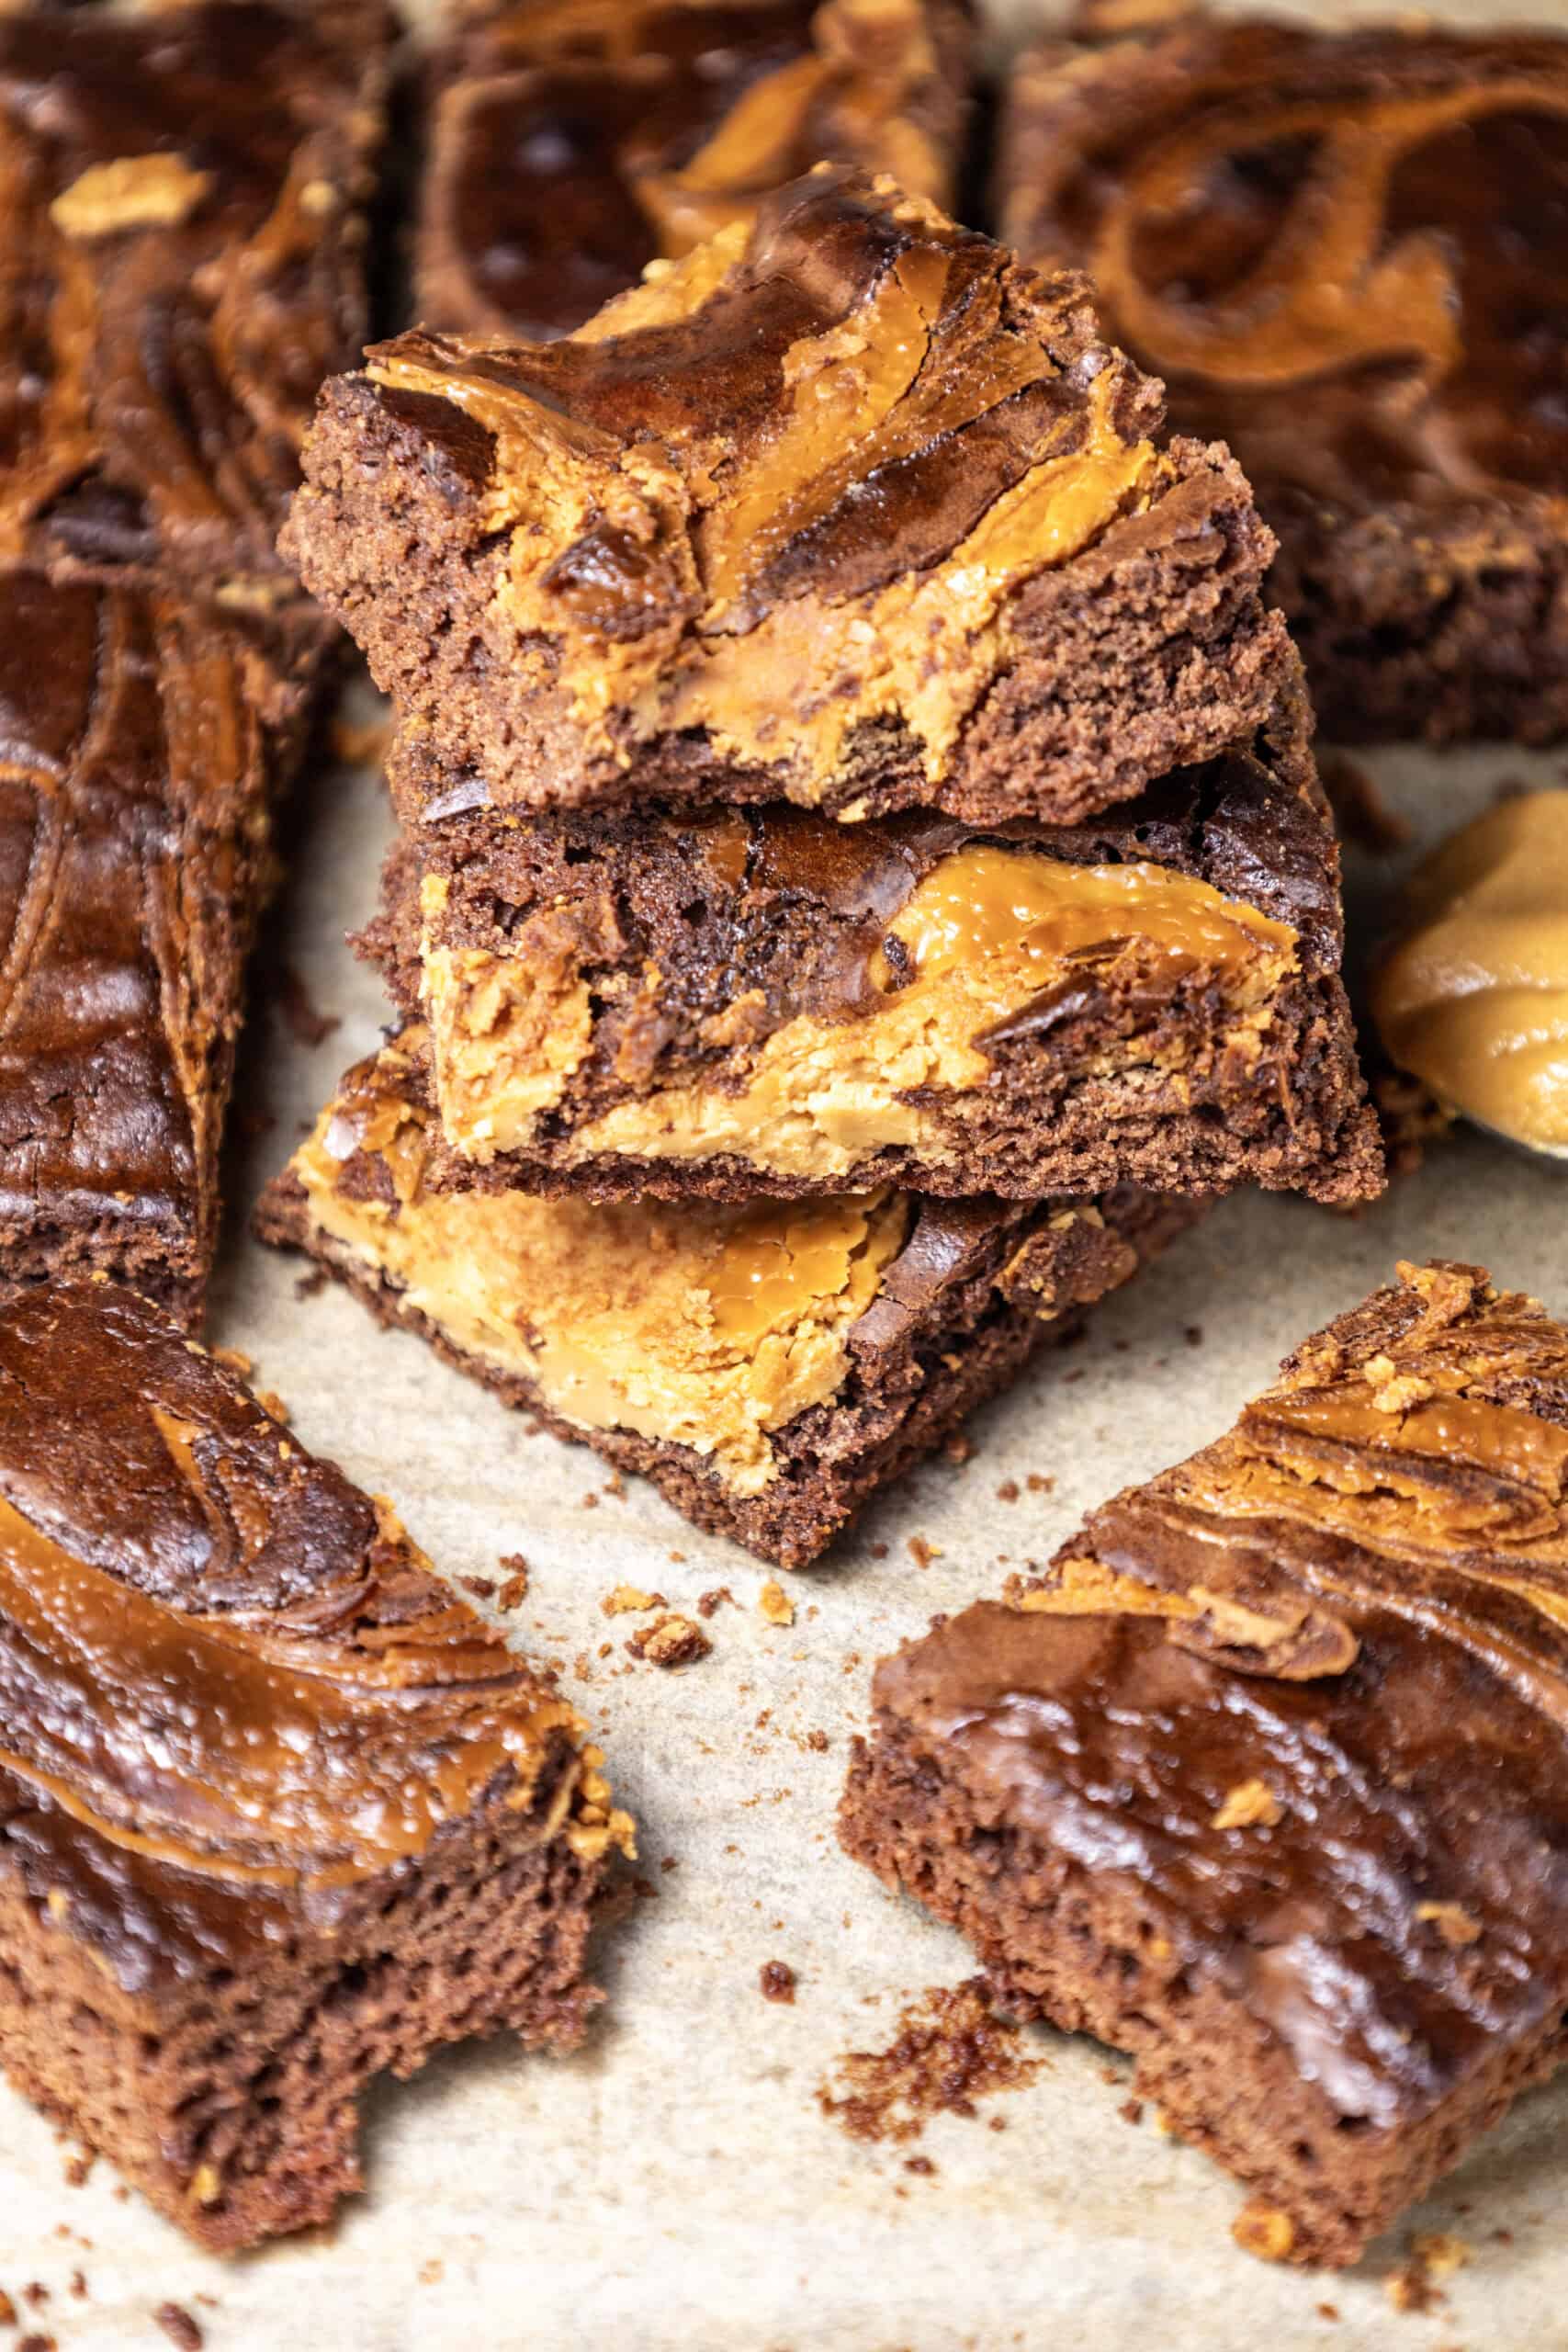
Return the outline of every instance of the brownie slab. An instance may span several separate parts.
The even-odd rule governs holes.
[[[998,195],[1004,234],[1030,259],[1092,273],[1109,335],[1166,382],[1173,424],[1230,444],[1281,545],[1270,582],[1303,652],[1325,732],[1345,740],[1489,736],[1546,741],[1568,732],[1568,338],[1560,290],[1568,269],[1568,41],[1551,31],[1373,28],[1338,36],[1269,23],[1196,23],[1162,40],[1077,54],[1056,43],[1019,66],[1010,97]]]
[[[1095,1513],[1040,1582],[941,1624],[878,1668],[873,1740],[858,1749],[840,1818],[847,1849],[968,1935],[1010,2006],[1092,2033],[1136,2056],[1135,2089],[1255,2191],[1243,2239],[1292,2260],[1348,2264],[1562,2056],[1568,1976],[1568,1333],[1533,1300],[1495,1291],[1479,1269],[1402,1266],[1398,1280],[1305,1343],[1226,1438]]]
[[[415,252],[415,315],[429,327],[513,339],[547,337],[578,329],[608,300],[636,284],[649,261],[678,258],[721,227],[750,216],[759,197],[825,160],[886,171],[909,191],[946,206],[953,198],[967,120],[973,22],[961,0],[520,0],[520,4],[463,11],[430,70],[428,161],[421,189]]]
[[[171,571],[206,580],[280,573],[275,538],[297,477],[299,443],[321,378],[351,360],[365,338],[363,198],[378,133],[390,20],[377,0],[215,0],[213,5],[127,11],[44,6],[0,17],[0,176],[12,262],[0,300],[0,560],[109,574]]]
[[[376,2072],[412,2073],[437,2044],[509,2027],[531,2042],[570,2048],[597,1994],[581,1973],[594,1892],[608,1848],[630,1841],[579,1715],[433,1574],[392,1512],[319,1459],[149,1301],[86,1283],[0,1304],[0,2057],[13,2081],[69,2134],[109,2158],[158,2209],[216,2253],[324,2221],[359,2181],[355,2098]]]
[[[919,813],[848,827],[788,807],[722,812],[452,820],[406,836],[389,870],[387,913],[367,939],[408,1018],[428,1022],[434,1096],[450,1157],[440,1182],[614,1196],[723,1197],[863,1190],[884,1182],[942,1195],[1092,1193],[1119,1182],[1202,1193],[1248,1180],[1344,1202],[1377,1191],[1382,1170],[1338,970],[1341,943],[1336,848],[1311,760],[1305,698],[1295,693],[1257,739],[1078,827],[1017,824],[993,833]]]
[[[219,1228],[219,1148],[243,1014],[246,956],[273,880],[272,809],[298,767],[330,663],[326,627],[303,613],[276,617],[200,605],[183,594],[0,574],[0,1287],[98,1271],[132,1283],[190,1319],[198,1315]]]
[[[405,717],[389,777],[409,820],[477,808],[784,799],[849,819],[920,805],[986,822],[1024,815],[1068,822],[1241,737],[1268,717],[1291,659],[1282,626],[1256,593],[1273,547],[1226,452],[1163,437],[1158,390],[1102,342],[1081,278],[1042,278],[886,182],[824,166],[613,304],[577,336],[527,347],[412,333],[370,352],[367,368],[325,386],[284,544],[310,589],[351,628]]]
[[[412,1329],[504,1400],[652,1483],[693,1521],[793,1568],[818,1555],[868,1500],[1013,1377],[1040,1346],[1076,1329],[1082,1308],[1127,1279],[1198,1213],[1193,1204],[1122,1189],[1093,1202],[940,1202],[886,1189],[858,1196],[680,1206],[438,1192],[426,1182],[434,1118],[417,1091],[415,1036],[352,1069],[310,1138],[264,1196],[256,1222],[263,1239],[308,1250],[386,1321]]]

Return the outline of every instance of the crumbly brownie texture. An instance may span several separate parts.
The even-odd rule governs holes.
[[[942,1623],[878,1669],[873,1742],[857,1749],[840,1822],[848,1849],[971,1937],[1009,2006],[1100,2037],[1137,2057],[1136,2090],[1258,2193],[1260,2241],[1293,2259],[1347,2265],[1562,2055],[1568,1983],[1568,1334],[1532,1300],[1495,1292],[1478,1269],[1402,1267],[1400,1279],[1306,1343],[1227,1438],[1097,1512],[1038,1586]]]
[[[427,1019],[447,1156],[433,1181],[615,1196],[719,1197],[899,1187],[953,1195],[1094,1193],[1120,1182],[1201,1193],[1249,1180],[1338,1202],[1371,1196],[1382,1180],[1341,982],[1337,853],[1308,748],[1310,716],[1299,693],[1257,741],[1079,827],[1016,826],[987,837],[948,818],[911,815],[850,827],[791,810],[457,820],[406,837],[389,869],[388,914],[368,938],[410,1019]]]
[[[429,327],[530,339],[571,332],[638,278],[650,260],[679,257],[728,222],[750,218],[759,197],[825,159],[885,171],[913,194],[951,202],[965,132],[974,23],[963,0],[517,0],[488,10],[432,64],[429,144],[415,248],[415,314]]]
[[[355,2098],[374,2073],[411,2074],[439,2043],[510,2026],[533,2042],[571,2047],[597,1995],[581,1974],[592,1897],[608,1848],[630,1841],[578,1714],[435,1577],[392,1513],[308,1453],[247,1391],[152,1306],[128,1291],[86,1283],[0,1306],[0,2055],[13,2081],[73,2138],[107,2155],[163,2211],[216,2253],[321,2222],[358,2185]]]
[[[1273,544],[1226,452],[1162,439],[1159,389],[1101,342],[1081,278],[1043,278],[886,182],[825,167],[761,204],[753,230],[730,229],[612,305],[578,336],[528,348],[413,334],[371,351],[367,370],[325,386],[284,543],[309,585],[351,628],[406,716],[389,774],[402,813],[428,818],[478,808],[785,798],[849,818],[922,805],[987,822],[1025,814],[1068,821],[1244,736],[1266,718],[1291,658],[1282,625],[1256,594]]]
[[[1010,94],[998,201],[1006,236],[1030,259],[1092,273],[1110,334],[1166,383],[1175,425],[1231,445],[1281,544],[1269,588],[1284,605],[1307,666],[1325,733],[1343,739],[1506,737],[1545,741],[1568,732],[1568,347],[1561,296],[1568,258],[1568,41],[1547,31],[1463,32],[1382,28],[1337,37],[1274,24],[1214,23],[1088,55],[1053,45],[1020,65]]]
[[[273,876],[270,811],[299,759],[327,662],[324,626],[201,607],[184,594],[0,576],[0,903],[5,945],[0,1036],[0,1286],[98,1270],[135,1283],[189,1317],[197,1315],[217,1236],[219,1150],[243,1009],[245,957]]]
[[[378,134],[390,22],[378,0],[230,0],[142,12],[44,6],[0,17],[0,174],[12,266],[5,285],[0,395],[0,560],[112,574],[170,569],[208,579],[279,573],[275,538],[297,477],[299,447],[321,378],[354,356],[365,335],[362,203]]]
[[[446,1359],[559,1435],[587,1442],[618,1467],[647,1477],[690,1519],[791,1568],[809,1564],[874,1495],[1016,1374],[1036,1349],[1075,1329],[1084,1307],[1130,1277],[1197,1213],[1193,1204],[1122,1190],[1091,1203],[938,1202],[891,1191],[787,1204],[669,1206],[432,1192],[425,1181],[434,1120],[415,1090],[406,1045],[352,1069],[309,1141],[264,1197],[256,1224],[264,1239],[309,1250],[386,1321],[416,1329]]]

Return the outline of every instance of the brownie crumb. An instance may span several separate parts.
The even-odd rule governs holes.
[[[608,1616],[649,1611],[662,1603],[662,1596],[648,1593],[630,1584],[621,1583],[602,1598],[601,1604],[602,1612]]]
[[[57,2339],[52,2335],[33,2331],[19,2340],[15,2352],[58,2352]]]
[[[1294,2227],[1288,2214],[1260,2199],[1250,2200],[1233,2220],[1231,2233],[1238,2246],[1257,2258],[1270,2262],[1281,2262],[1288,2259],[1295,2242]],[[1165,2128],[1164,2117],[1160,2116],[1161,2129]]]
[[[1144,2100],[1134,2098],[1131,2098],[1122,2103],[1117,2111],[1122,2120],[1133,2126],[1141,2124],[1145,2109]]]
[[[1467,2265],[1472,2250],[1465,2240],[1444,2232],[1413,2235],[1406,2259],[1385,2278],[1385,2291],[1395,2311],[1421,2315],[1441,2310],[1447,2301],[1436,2282]]]
[[[805,1746],[814,1753],[827,1753],[829,1747],[829,1736],[821,1728],[815,1728],[805,1734]]]
[[[1030,1493],[1049,1493],[1055,1490],[1055,1481],[1054,1476],[1031,1472],[1027,1476],[1026,1484]]]
[[[88,2283],[84,2272],[79,2268],[73,2271],[68,2281],[70,2293],[78,2300],[87,2299],[89,2293]]]
[[[870,1551],[873,1557],[878,1560],[886,1559],[888,1555],[888,1545],[884,1542],[878,1541],[873,1543],[870,1547]]]
[[[996,1488],[996,1498],[1001,1502],[1011,1503],[1019,1499],[1021,1491],[1016,1480],[1009,1478]]]
[[[305,1301],[319,1295],[327,1286],[330,1277],[324,1266],[317,1265],[298,1278],[294,1284],[294,1295],[297,1300]]]
[[[16,2305],[8,2293],[0,2289],[0,2326],[11,2327],[17,2324],[18,2315]]]
[[[795,1621],[795,1604],[775,1579],[769,1578],[761,1587],[759,1600],[761,1614],[770,1624],[781,1627],[792,1626]]]
[[[923,1569],[943,1555],[939,1546],[934,1546],[923,1536],[917,1535],[908,1539],[907,1548],[918,1566]]]
[[[699,1660],[710,1653],[713,1645],[700,1628],[690,1620],[673,1611],[659,1619],[653,1625],[640,1630],[626,1644],[630,1654],[661,1668],[672,1669]]]
[[[931,2177],[936,2174],[937,2166],[930,2157],[923,2154],[918,2154],[904,2160],[903,2168],[906,2172],[919,2176]]]
[[[705,1620],[711,1619],[720,1605],[726,1603],[735,1605],[733,1593],[726,1585],[704,1592],[699,1598],[696,1605],[699,1615]]]
[[[483,1600],[493,1600],[497,1589],[494,1580],[484,1575],[460,1577],[457,1580],[462,1589],[475,1597]]]
[[[581,1498],[581,1508],[586,1510],[598,1509],[600,1498],[597,1492],[589,1492]]]
[[[1203,1328],[1197,1323],[1184,1327],[1183,1337],[1186,1344],[1191,1348],[1197,1348],[1202,1345],[1204,1337]]]
[[[797,1981],[795,1970],[784,1962],[771,1960],[763,1964],[760,1972],[760,1985],[763,1997],[771,2002],[794,2005]]]
[[[184,2308],[172,2302],[165,2302],[152,2313],[156,2323],[181,2352],[200,2352],[204,2342],[203,2332],[194,2317]]]
[[[1320,2301],[1315,2307],[1318,2315],[1325,2321],[1337,2323],[1340,2317],[1339,2308],[1331,2302]]]
[[[296,1044],[305,1047],[318,1047],[341,1026],[341,1016],[323,1012],[314,1001],[302,977],[293,966],[285,963],[277,974],[277,1007]]]
[[[1044,2062],[1021,2048],[1019,2026],[994,2014],[987,1978],[979,1975],[953,1987],[932,1987],[901,2011],[894,2041],[883,2052],[850,2052],[839,2061],[834,2079],[818,2088],[818,2104],[853,2138],[866,2142],[906,2142],[919,2137],[931,2117],[942,2111],[974,2117],[976,2098],[1032,2083]]]
[[[497,1606],[503,1613],[514,1611],[529,1592],[529,1565],[520,1553],[502,1556],[497,1564],[507,1575],[497,1594]]]

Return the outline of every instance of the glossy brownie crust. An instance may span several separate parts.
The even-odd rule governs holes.
[[[1121,1182],[1198,1194],[1252,1181],[1344,1202],[1376,1193],[1382,1170],[1338,970],[1341,944],[1337,850],[1309,751],[1310,718],[1300,692],[1286,697],[1273,727],[1229,755],[1169,778],[1104,818],[1054,829],[1018,824],[993,833],[921,814],[849,828],[795,811],[449,820],[406,834],[388,867],[386,912],[364,939],[410,1021],[422,1018],[422,937],[456,969],[477,956],[476,990],[499,968],[562,996],[586,983],[595,1010],[587,1050],[526,1148],[478,1157],[457,1133],[434,1181],[454,1185],[670,1198],[863,1190],[884,1182],[942,1195],[1091,1193]],[[871,976],[889,923],[941,861],[985,841],[1081,866],[1139,865],[1194,877],[1294,931],[1295,963],[1246,1023],[1233,1010],[1218,964],[1130,952],[1126,938],[1110,937],[986,1036],[989,1078],[976,1088],[926,1088],[942,1131],[934,1145],[897,1144],[814,1173],[762,1165],[735,1150],[680,1158],[599,1149],[584,1158],[578,1136],[607,1113],[688,1086],[721,1096],[744,1088],[767,1041],[801,1018],[822,1023],[827,1047],[889,1003]]]
[[[47,582],[19,573],[0,579],[0,894],[6,946],[0,1052],[0,1284],[30,1283],[97,1270],[134,1283],[190,1318],[197,1315],[217,1236],[219,1151],[243,1010],[246,956],[273,878],[271,814],[299,763],[328,666],[325,626],[301,614],[277,621],[199,605],[184,594]]]
[[[390,1513],[310,1454],[247,1391],[154,1307],[127,1291],[82,1284],[0,1306],[0,1659],[6,1751],[0,1770],[0,2054],[12,2079],[72,2136],[107,2156],[161,2211],[216,2253],[321,2222],[357,2186],[355,2098],[374,2072],[412,2073],[437,2043],[510,2026],[531,2041],[570,2047],[597,1993],[581,1977],[592,1895],[606,1847],[627,1837],[574,1712],[435,1577]]]
[[[1502,737],[1544,742],[1568,732],[1568,347],[1560,293],[1568,265],[1568,40],[1548,31],[1369,30],[1338,37],[1275,25],[1198,23],[1143,47],[1129,41],[1091,57],[1055,44],[1020,64],[1010,93],[998,196],[1004,234],[1030,259],[1093,274],[1111,336],[1165,380],[1174,425],[1229,442],[1281,545],[1269,587],[1284,606],[1306,662],[1324,732],[1339,739]],[[1332,318],[1317,305],[1324,277],[1348,294]]]
[[[12,254],[0,344],[0,560],[110,575],[153,570],[203,579],[279,572],[275,539],[297,477],[299,446],[320,380],[355,354],[366,334],[362,206],[378,137],[390,20],[378,0],[213,0],[213,4],[144,11],[38,6],[0,17],[0,176]]]
[[[264,1193],[255,1222],[263,1240],[307,1251],[352,1290],[382,1323],[415,1329],[445,1359],[558,1436],[589,1445],[620,1470],[645,1477],[692,1521],[789,1569],[810,1566],[876,1495],[954,1431],[970,1413],[1010,1385],[1037,1351],[1073,1335],[1090,1304],[1129,1279],[1199,1215],[1196,1204],[1122,1190],[1095,1204],[1052,1203],[1032,1207],[994,1202],[923,1202],[902,1251],[885,1271],[879,1293],[849,1336],[850,1375],[832,1400],[804,1411],[772,1436],[777,1475],[760,1494],[736,1494],[692,1447],[614,1429],[587,1430],[547,1410],[532,1381],[507,1374],[451,1343],[431,1318],[406,1306],[398,1289],[317,1225],[299,1180],[287,1170]],[[357,1153],[344,1162],[342,1184],[378,1192],[386,1179],[373,1154]]]
[[[973,20],[962,0],[513,0],[513,4],[456,13],[462,21],[429,67],[428,166],[422,179],[415,251],[415,314],[425,325],[452,332],[534,339],[574,331],[659,257],[677,257],[728,220],[748,216],[760,196],[824,159],[887,171],[911,192],[951,203],[967,126]]]
[[[1416,1267],[1304,1345],[1226,1439],[1096,1513],[1039,1585],[943,1623],[878,1669],[874,1736],[857,1752],[840,1817],[847,1848],[969,1934],[1008,2002],[1131,2051],[1138,2090],[1256,2192],[1247,2238],[1280,2257],[1347,2265],[1562,2054],[1568,1980],[1567,1642],[1562,1622],[1568,1550],[1568,1335],[1532,1301],[1495,1292],[1475,1268]]]
[[[860,818],[920,805],[986,823],[1024,815],[1069,822],[1246,735],[1267,718],[1291,659],[1281,622],[1257,595],[1272,548],[1241,475],[1222,448],[1163,441],[1158,389],[1103,344],[1081,278],[1038,278],[989,243],[864,177],[825,170],[763,201],[748,242],[731,232],[572,337],[536,347],[486,347],[415,333],[370,352],[367,369],[325,386],[284,545],[307,583],[353,632],[406,717],[389,776],[406,820],[479,808],[781,799]]]

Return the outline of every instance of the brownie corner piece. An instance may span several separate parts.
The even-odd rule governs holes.
[[[449,1362],[559,1435],[588,1444],[622,1470],[645,1477],[694,1522],[790,1568],[820,1556],[868,1502],[1014,1379],[1039,1350],[1071,1334],[1091,1303],[1128,1280],[1200,1213],[1199,1204],[1120,1187],[1093,1201],[933,1200],[885,1186],[866,1194],[738,1202],[588,1201],[577,1196],[442,1191],[428,1181],[435,1122],[421,1081],[419,1039],[412,1033],[349,1071],[310,1136],[264,1196],[256,1220],[263,1239],[308,1252],[388,1324],[412,1329]]]
[[[538,808],[648,800],[787,800],[845,818],[931,805],[964,818],[1074,820],[1235,740],[1266,717],[1292,658],[1282,622],[1258,594],[1274,545],[1226,451],[1165,435],[1159,389],[1102,339],[1084,279],[1046,277],[882,179],[824,166],[762,200],[754,217],[656,272],[574,335],[533,346],[413,332],[369,352],[366,368],[324,387],[284,544],[310,586],[349,628],[407,715],[389,775],[405,818],[482,806]]]
[[[321,376],[352,361],[366,335],[365,214],[390,60],[394,18],[383,0],[178,0],[159,8],[28,6],[0,15],[0,153],[11,235],[28,257],[11,289],[0,391],[6,420],[6,468],[0,484],[0,548],[6,560],[102,578],[279,580],[276,537],[298,475],[299,447]]]
[[[596,1886],[610,1849],[631,1843],[581,1716],[434,1575],[393,1513],[308,1452],[231,1374],[146,1300],[108,1283],[79,1283],[0,1303],[0,1671],[7,1725],[0,1777],[0,2058],[16,2086],[210,2251],[227,2253],[326,2220],[359,2180],[355,2097],[375,2073],[411,2074],[440,2043],[512,2028],[531,2044],[571,2048],[598,1994],[581,1973]]]
[[[0,1067],[0,1288],[103,1272],[144,1289],[192,1318],[198,1313],[218,1234],[220,1147],[243,1008],[246,957],[273,879],[272,813],[299,763],[330,667],[327,624],[301,609],[207,603],[172,589],[48,580],[25,571],[0,577],[0,916],[6,950]]]
[[[878,1668],[873,1737],[856,1752],[840,1818],[847,1849],[967,1934],[1012,2004],[1133,2053],[1136,2089],[1246,2184],[1270,2217],[1268,2250],[1300,2261],[1348,2265],[1562,2056],[1568,1982],[1568,1814],[1561,1593],[1568,1463],[1568,1333],[1532,1299],[1500,1292],[1473,1266],[1416,1265],[1301,1347],[1225,1438],[1094,1513],[1045,1574],[936,1627]]]
[[[1280,545],[1269,582],[1305,659],[1325,734],[1339,740],[1559,740],[1568,729],[1568,351],[1559,292],[1568,264],[1568,222],[1560,194],[1568,162],[1568,42],[1561,28],[1389,23],[1338,29],[1197,17],[1178,30],[1089,52],[1050,44],[1015,67],[1004,119],[998,206],[1004,233],[1031,260],[1091,272],[1110,336],[1168,384],[1172,423],[1232,447]],[[1341,289],[1331,322],[1321,300],[1325,277]]]

